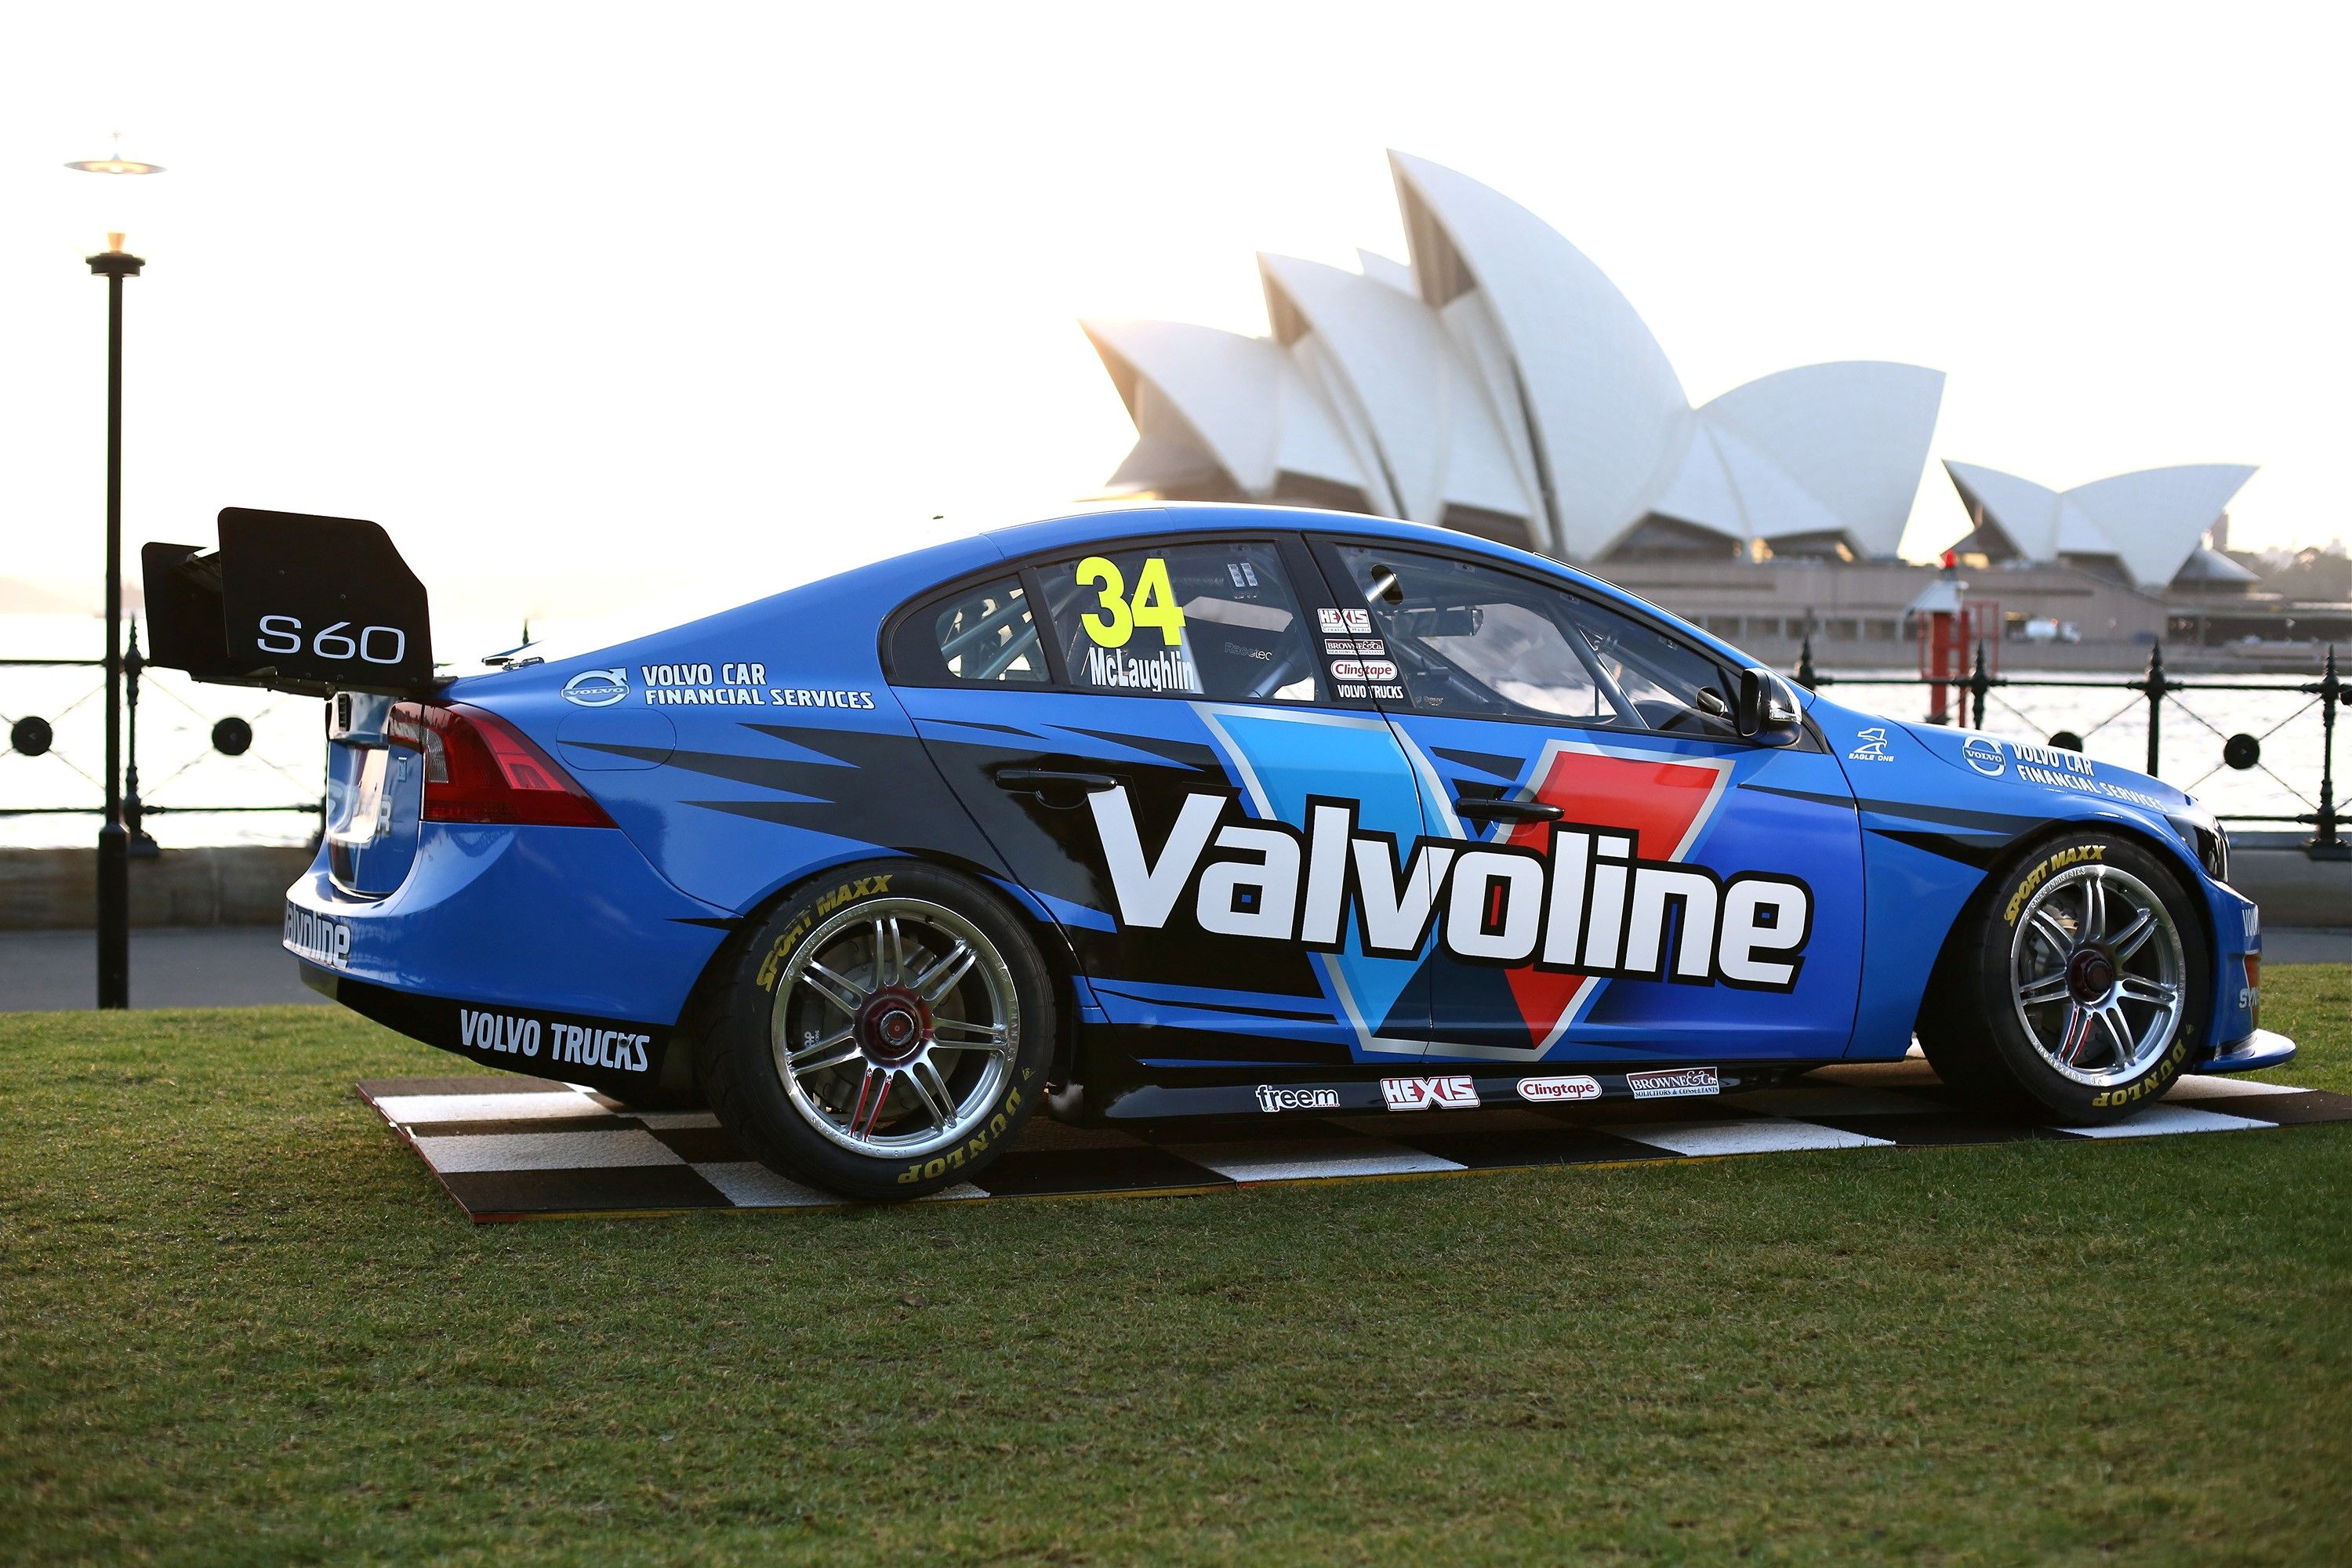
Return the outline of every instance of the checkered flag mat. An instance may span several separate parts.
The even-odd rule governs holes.
[[[1923,1059],[1904,1062],[1825,1068],[1786,1087],[1725,1097],[1399,1114],[1267,1117],[1263,1122],[1080,1128],[1034,1118],[1013,1147],[976,1178],[922,1201],[1049,1195],[1175,1194],[1267,1183],[1445,1174],[1472,1170],[1719,1157],[1785,1151],[1941,1146],[2038,1140],[2137,1138],[2352,1120],[2352,1098],[2229,1079],[2185,1075],[2164,1100],[2113,1126],[2063,1130],[1987,1117],[1950,1103]],[[466,1213],[478,1222],[549,1217],[645,1215],[703,1209],[804,1209],[841,1206],[845,1200],[792,1182],[747,1157],[709,1112],[635,1110],[594,1090],[513,1075],[361,1081],[358,1091],[422,1157]]]

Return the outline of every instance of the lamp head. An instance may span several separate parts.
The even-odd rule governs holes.
[[[120,132],[115,133],[113,153],[105,159],[76,161],[64,165],[70,170],[116,177],[134,177],[163,173],[163,166],[122,157],[120,149]],[[137,258],[130,257],[125,247],[125,234],[122,229],[109,227],[106,252],[89,258],[93,270],[129,276],[138,272]],[[110,196],[105,205],[110,216],[124,205],[121,201]]]
[[[142,175],[163,173],[163,166],[113,156],[107,159],[68,162],[65,166],[76,171],[114,175]]]
[[[120,132],[114,133],[114,150],[108,159],[69,162],[64,166],[76,171],[119,176],[133,176],[153,174],[164,172],[163,166],[134,160],[126,160],[120,154]]]

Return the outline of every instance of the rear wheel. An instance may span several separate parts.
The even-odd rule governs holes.
[[[1973,932],[1963,932],[1918,1024],[1922,1044],[1946,1082],[1982,1104],[2066,1121],[2114,1121],[2163,1094],[2195,1053],[2210,1007],[2210,953],[2201,925],[2175,871],[2140,846],[2116,836],[2089,831],[2042,844],[2001,869]]]
[[[1009,1144],[1041,1097],[1054,1039],[1053,997],[1045,965],[1020,922],[993,895],[957,875],[903,861],[844,868],[803,889],[765,920],[740,954],[701,1044],[701,1077],[713,1110],[749,1149],[782,1173],[852,1197],[916,1197],[970,1178]]]

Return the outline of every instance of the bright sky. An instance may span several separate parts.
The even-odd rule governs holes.
[[[1934,451],[2063,487],[2135,468],[2204,460],[2262,464],[2234,510],[2234,544],[2305,543],[2341,534],[2352,292],[2347,286],[2345,13],[2323,7],[1621,5],[767,6],[41,5],[17,0],[0,25],[0,576],[82,584],[100,569],[104,288],[79,261],[121,226],[152,268],[130,290],[129,535],[206,542],[224,503],[365,516],[389,526],[443,606],[497,616],[599,610],[689,582],[759,591],[1092,492],[1125,451],[1131,427],[1075,319],[1154,315],[1263,331],[1254,250],[1349,262],[1357,245],[1404,254],[1382,150],[1393,145],[1462,169],[1542,214],[1611,275],[1654,330],[1696,402],[1780,368],[1843,357],[1906,360],[1949,373]],[[1924,556],[1966,526],[1931,461],[1906,547]],[[104,156],[118,127],[125,153],[170,167],[143,182],[68,174],[65,160]]]

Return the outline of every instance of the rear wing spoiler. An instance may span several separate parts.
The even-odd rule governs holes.
[[[339,689],[415,697],[440,684],[434,674],[427,593],[379,525],[362,520],[230,508],[218,513],[219,548],[151,542],[141,551],[152,663],[185,671],[196,679],[322,697]]]

